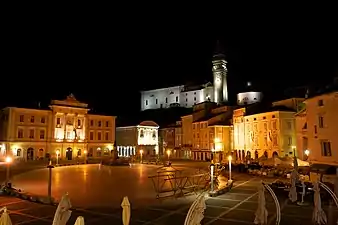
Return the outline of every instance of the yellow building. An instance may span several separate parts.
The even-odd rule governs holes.
[[[193,122],[193,115],[187,115],[182,117],[181,116],[182,126],[182,150],[188,159],[189,158],[191,157],[192,144],[193,140],[192,124]]]
[[[334,91],[313,97],[304,100],[305,108],[296,115],[297,135],[297,147],[299,155],[302,159],[307,159],[314,163],[334,164],[338,164],[338,153],[334,150],[338,148],[338,91]],[[308,156],[304,153],[308,153]]]
[[[232,127],[229,120],[230,118],[231,120],[232,110],[230,107],[224,106],[212,110],[207,118],[205,118],[195,121],[192,126],[193,140],[193,144],[192,148],[194,160],[210,160],[212,159],[216,162],[221,162],[226,154],[227,154],[231,151],[232,141]]]
[[[1,113],[0,124],[0,139],[1,143],[0,152],[0,156],[11,155],[17,159],[32,160],[56,157],[56,152],[59,152],[59,158],[71,160],[77,157],[84,157],[85,151],[89,157],[97,157],[110,154],[113,149],[115,138],[115,116],[109,116],[87,114],[89,110],[87,104],[77,101],[73,95],[69,95],[66,100],[53,100],[50,106],[50,110],[33,109],[10,107],[4,108]]]
[[[262,156],[270,157],[275,156],[293,156],[295,153],[296,136],[295,129],[295,120],[294,118],[295,112],[287,109],[277,109],[277,107],[272,107],[269,111],[250,115],[245,108],[235,110],[233,115],[234,137],[234,156],[236,160],[243,161],[252,158],[256,159]]]

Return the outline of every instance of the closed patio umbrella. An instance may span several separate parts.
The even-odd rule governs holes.
[[[298,172],[295,170],[293,170],[291,174],[291,186],[289,191],[289,195],[288,196],[291,201],[291,202],[295,202],[297,201],[297,197],[296,182],[298,178]]]
[[[4,211],[3,212],[0,218],[0,225],[12,225],[12,223],[8,213],[7,214],[7,209],[6,207],[2,207],[4,208],[0,209],[0,211]]]
[[[315,181],[313,189],[314,191],[314,206],[313,217],[313,221],[314,223],[319,225],[323,224],[327,224],[327,217],[323,209],[322,210],[321,201],[319,184],[320,183],[316,182]]]
[[[129,225],[130,221],[131,213],[130,207],[130,203],[128,197],[126,197],[128,196],[124,197],[122,202],[121,204],[122,210],[123,208],[122,215],[122,219],[123,225]]]
[[[84,219],[84,217],[80,216],[78,217],[77,218],[74,225],[84,225],[85,224]]]
[[[66,224],[69,219],[71,215],[71,211],[69,210],[71,207],[71,203],[67,192],[61,199],[58,205],[53,221],[52,225],[66,225]]]
[[[192,203],[191,207],[190,207],[185,220],[184,225],[200,225],[204,217],[204,212],[206,208],[205,199],[204,195],[200,195],[200,196],[196,198],[196,200]]]
[[[264,225],[262,224],[267,224],[268,212],[266,208],[265,192],[265,188],[263,184],[261,183],[258,188],[258,206],[257,210],[255,214],[255,218],[254,223],[257,224]]]

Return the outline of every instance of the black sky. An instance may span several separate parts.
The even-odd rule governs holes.
[[[192,81],[199,82],[212,81],[211,66],[211,57],[217,40],[221,41],[227,58],[230,95],[234,97],[237,92],[243,90],[245,81],[250,81],[269,96],[273,93],[282,94],[284,89],[296,86],[325,82],[338,73],[338,68],[336,24],[333,17],[315,14],[303,15],[299,12],[292,17],[286,14],[268,15],[243,13],[234,17],[214,19],[212,23],[192,18],[187,19],[168,16],[144,18],[140,15],[123,19],[114,18],[104,19],[97,14],[93,15],[73,13],[40,17],[35,15],[10,21],[2,33],[5,38],[3,50],[0,105],[3,107],[9,105],[33,105],[39,101],[46,105],[53,98],[63,99],[71,92],[80,100],[87,102],[98,111],[119,115],[138,111],[140,102],[138,94],[140,90],[184,83]]]

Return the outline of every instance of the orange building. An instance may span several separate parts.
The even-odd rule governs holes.
[[[313,163],[334,164],[338,164],[338,152],[335,151],[338,147],[338,91],[332,91],[327,93],[322,94],[309,98],[304,101],[305,105],[304,109],[296,115],[297,144],[297,148],[299,156],[304,159],[307,159]]]

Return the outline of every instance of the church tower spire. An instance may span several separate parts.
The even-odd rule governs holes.
[[[216,44],[216,47],[213,56],[212,63],[213,81],[214,79],[213,85],[214,83],[214,101],[218,104],[219,104],[223,102],[228,102],[228,98],[227,79],[227,66],[226,68],[227,61],[225,60],[225,56],[221,47],[220,41],[218,40]]]

